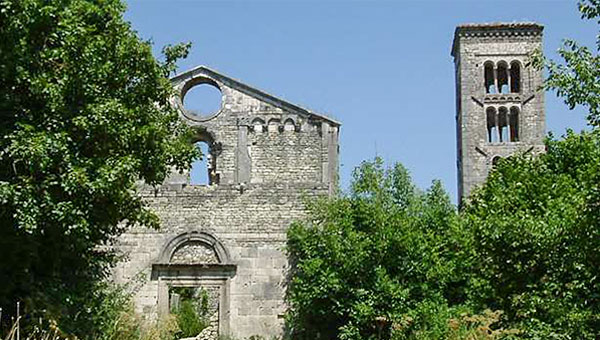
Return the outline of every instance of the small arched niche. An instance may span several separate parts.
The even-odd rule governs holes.
[[[491,161],[492,167],[496,167],[502,159],[502,157],[500,156],[494,156]]]
[[[290,118],[289,118],[284,121],[284,131],[287,132],[291,132],[295,131],[295,121]]]
[[[277,132],[281,123],[280,119],[273,118],[268,121],[268,128],[267,126],[268,132]]]
[[[256,119],[253,119],[251,124],[254,132],[259,133],[260,133],[264,132],[265,124],[264,120],[263,120],[259,118],[254,118]]]

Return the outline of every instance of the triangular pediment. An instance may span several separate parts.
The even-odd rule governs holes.
[[[317,120],[323,120],[337,126],[341,125],[341,123],[325,115],[317,113],[289,102],[243,83],[209,68],[202,65],[180,73],[171,78],[172,83],[176,86],[186,83],[195,79],[203,77],[211,79],[218,83],[236,90],[263,102],[286,111],[305,116],[310,119]]]

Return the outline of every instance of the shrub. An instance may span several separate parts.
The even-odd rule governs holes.
[[[501,161],[484,186],[474,194],[464,211],[464,225],[473,236],[473,248],[476,258],[473,275],[479,287],[470,289],[474,303],[505,311],[504,323],[522,329],[527,337],[545,339],[597,339],[600,335],[600,283],[599,279],[600,246],[600,134],[595,131],[578,134],[569,132],[563,140],[547,140],[547,153],[532,159],[523,155]]]
[[[288,233],[288,250],[293,262],[291,283],[288,292],[289,309],[288,320],[290,335],[298,339],[366,339],[389,338],[392,324],[405,322],[408,318],[419,319],[422,305],[443,306],[463,301],[462,289],[467,279],[463,274],[469,258],[462,256],[464,236],[457,222],[457,214],[447,195],[437,181],[424,193],[413,185],[407,170],[399,164],[387,169],[380,158],[372,162],[365,162],[355,171],[350,193],[346,196],[330,199],[322,199],[309,203],[309,220],[292,225]]]

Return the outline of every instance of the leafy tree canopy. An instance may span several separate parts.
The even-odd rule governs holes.
[[[501,161],[481,189],[473,194],[462,215],[464,228],[472,235],[473,271],[469,294],[473,303],[485,308],[504,310],[504,324],[522,330],[525,338],[544,339],[597,339],[600,335],[600,300],[598,294],[600,290],[600,251],[600,134],[596,131],[579,134],[570,132],[561,140],[547,139],[547,153],[535,158],[520,155]]]
[[[544,87],[556,91],[571,108],[581,104],[589,109],[588,120],[593,130],[579,134],[569,131],[561,139],[547,138],[545,154],[535,157],[519,154],[501,161],[491,172],[485,184],[474,192],[459,214],[455,214],[437,183],[424,193],[414,188],[404,168],[400,166],[385,170],[379,161],[364,163],[356,170],[351,192],[346,196],[311,204],[309,221],[294,225],[289,232],[289,251],[295,261],[288,299],[291,307],[288,322],[295,339],[309,339],[599,339],[600,332],[600,157],[600,56],[568,39],[560,52],[565,62],[545,61],[549,76]],[[578,4],[583,18],[600,21],[600,1],[590,0]],[[538,57],[534,61],[541,67],[544,60]],[[600,39],[595,50],[600,50]]]
[[[85,325],[91,323],[88,306],[102,297],[94,285],[104,277],[112,256],[98,246],[105,246],[127,226],[136,223],[156,227],[159,220],[136,195],[136,181],[143,181],[151,185],[161,183],[171,168],[184,169],[198,153],[189,141],[189,130],[178,119],[177,114],[168,103],[173,92],[168,77],[177,59],[186,55],[189,45],[180,45],[165,49],[165,60],[160,62],[153,58],[149,41],[142,41],[123,18],[124,4],[119,0],[0,0],[0,134],[0,306],[4,307],[4,313],[12,311],[15,299],[24,300],[27,310],[45,310],[68,325],[80,324],[78,332],[85,332]]]
[[[544,65],[549,73],[545,83],[545,89],[554,90],[558,96],[563,98],[565,103],[572,109],[579,105],[586,107],[589,111],[587,118],[590,125],[596,127],[600,127],[600,56],[598,52],[600,48],[600,32],[597,36],[595,51],[574,41],[566,38],[563,47],[559,49],[559,55],[564,59],[563,63],[550,60],[544,60],[540,54],[533,59],[534,64],[540,67]],[[577,3],[583,20],[595,20],[600,26],[600,0],[584,0]]]
[[[288,249],[294,262],[293,277],[289,290],[290,311],[289,320],[295,339],[375,339],[382,334],[389,339],[392,324],[396,325],[396,333],[404,334],[421,323],[430,321],[422,319],[423,314],[443,312],[448,301],[460,296],[456,288],[465,283],[461,273],[466,262],[461,262],[455,252],[462,248],[461,231],[458,227],[456,212],[441,184],[436,181],[426,193],[418,190],[412,182],[406,169],[400,163],[385,169],[381,158],[371,162],[365,162],[355,170],[351,191],[346,197],[319,200],[310,204],[310,221],[293,225],[288,234]]]

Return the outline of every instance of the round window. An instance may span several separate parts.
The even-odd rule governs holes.
[[[222,94],[218,87],[209,83],[200,83],[193,86],[183,93],[183,105],[186,112],[195,118],[202,119],[207,119],[213,117],[220,111],[222,103]]]

